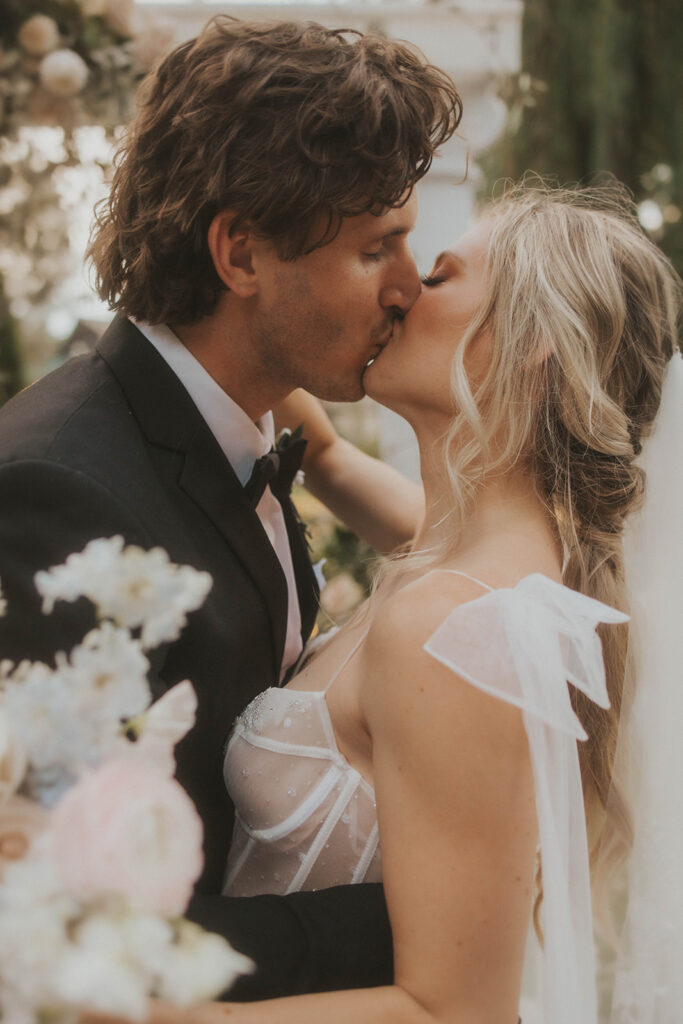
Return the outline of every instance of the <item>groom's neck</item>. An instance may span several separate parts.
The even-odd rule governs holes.
[[[252,343],[249,325],[237,310],[234,315],[228,316],[215,313],[189,324],[170,326],[179,339],[222,389],[255,422],[282,400],[292,390],[280,380],[272,380],[267,367],[263,366],[256,348]]]

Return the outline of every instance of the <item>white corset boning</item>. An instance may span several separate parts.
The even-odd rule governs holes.
[[[374,788],[350,765],[337,746],[326,701],[326,692],[363,641],[362,636],[322,692],[271,688],[258,695],[237,719],[227,747],[224,769],[225,782],[235,805],[235,824],[224,889],[225,895],[238,896],[311,890],[343,884],[382,880]]]

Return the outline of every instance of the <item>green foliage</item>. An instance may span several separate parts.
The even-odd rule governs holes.
[[[526,0],[523,21],[522,74],[506,86],[511,115],[506,136],[485,162],[489,188],[498,177],[519,178],[527,168],[557,179],[562,183],[587,181],[604,172],[612,173],[632,190],[638,202],[649,197],[661,207],[662,224],[651,232],[682,272],[683,266],[683,106],[679,100],[683,89],[683,25],[679,0]],[[662,180],[661,168],[670,169],[670,180]]]
[[[377,562],[378,555],[372,547],[340,523],[335,523],[333,531],[320,547],[319,557],[326,559],[325,576],[330,579],[342,572],[349,573],[362,588],[366,595],[369,594],[373,576],[373,570]]]
[[[2,281],[0,278],[0,406],[23,387],[23,378],[18,333],[16,323],[10,315],[7,301],[2,288]]]

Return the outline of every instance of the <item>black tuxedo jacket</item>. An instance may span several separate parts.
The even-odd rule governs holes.
[[[211,572],[214,584],[204,606],[192,614],[180,639],[151,653],[154,695],[189,677],[198,695],[197,724],[176,749],[178,777],[196,804],[205,828],[205,867],[188,915],[223,935],[257,962],[257,975],[239,982],[229,998],[251,999],[309,991],[388,983],[392,974],[391,938],[381,886],[348,886],[312,893],[239,899],[219,895],[233,824],[233,809],[222,778],[223,751],[233,719],[258,692],[278,682],[286,631],[288,590],[280,564],[228,461],[181,383],[154,348],[127,319],[116,318],[92,354],[73,359],[17,396],[0,410],[0,579],[8,604],[8,615],[0,620],[0,658],[51,660],[57,650],[69,650],[95,622],[89,602],[58,602],[52,615],[43,617],[33,579],[36,571],[58,564],[93,538],[121,534],[127,543],[164,547],[173,561]],[[317,594],[302,532],[290,501],[284,507],[301,605],[304,641],[314,623]]]

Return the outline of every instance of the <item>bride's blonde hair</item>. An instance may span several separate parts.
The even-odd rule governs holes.
[[[453,354],[452,391],[455,415],[443,442],[444,474],[449,483],[448,531],[441,530],[439,545],[407,556],[396,565],[398,572],[438,562],[457,554],[459,538],[478,491],[487,476],[516,465],[529,471],[557,526],[565,554],[563,580],[567,586],[627,612],[621,532],[627,515],[637,506],[644,487],[644,474],[634,461],[652,425],[660,400],[664,368],[677,344],[677,321],[681,284],[669,261],[641,229],[630,194],[616,183],[590,189],[560,189],[529,180],[508,188],[486,211],[491,227],[487,258],[487,287],[484,301]],[[611,707],[604,711],[578,691],[572,691],[572,702],[590,738],[579,749],[593,869],[612,865],[630,847],[631,829],[627,807],[614,788],[610,791],[626,664],[628,626],[600,628]],[[492,337],[492,356],[483,378],[472,384],[465,370],[467,349],[485,327]]]

